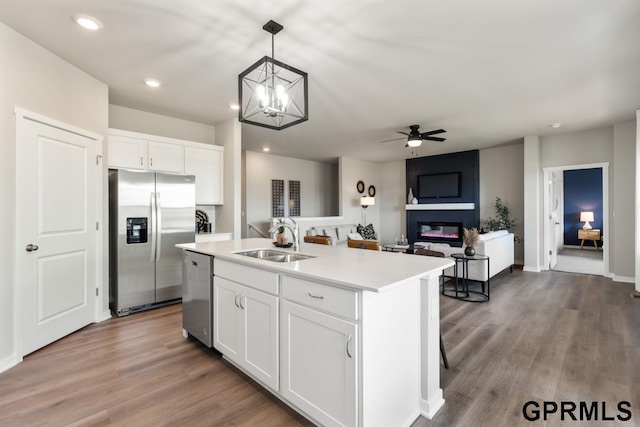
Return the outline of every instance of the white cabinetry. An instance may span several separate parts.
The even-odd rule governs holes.
[[[149,140],[148,145],[149,170],[155,171],[175,173],[184,173],[184,148],[182,145],[164,142]]]
[[[146,168],[147,150],[147,140],[110,134],[108,144],[108,161],[109,167],[116,168],[121,168],[143,170]]]
[[[338,318],[288,301],[283,301],[281,307],[282,341],[282,395],[288,400],[325,426],[357,426],[357,415],[358,329],[356,324]]]
[[[108,145],[108,164],[110,168],[122,168],[194,175],[196,179],[196,204],[207,205],[223,205],[223,147],[214,145],[138,133],[114,129],[110,129]]]
[[[221,261],[215,260],[214,273],[214,347],[228,358],[265,385],[277,391],[279,387],[279,371],[278,348],[279,339],[278,320],[278,297],[256,289],[252,287],[255,269],[244,267]],[[234,279],[247,284],[245,285],[220,277],[235,271]],[[277,273],[270,276],[267,272],[266,281],[268,282],[275,278],[277,290]]]
[[[196,204],[209,205],[223,205],[223,152],[222,147],[212,146],[203,147],[185,146],[184,153],[184,162],[185,174],[196,175]]]

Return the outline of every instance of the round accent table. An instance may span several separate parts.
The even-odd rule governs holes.
[[[382,247],[383,251],[396,252],[409,253],[410,249],[411,249],[411,245],[407,244],[383,244]]]
[[[443,295],[469,302],[487,302],[490,298],[490,282],[489,257],[482,254],[476,254],[472,256],[468,256],[463,253],[456,253],[451,255],[455,262],[454,269],[454,274],[453,287],[443,288]],[[481,290],[469,290],[470,282],[477,282],[469,280],[468,273],[468,263],[474,261],[487,262],[487,281],[477,283],[481,285]]]

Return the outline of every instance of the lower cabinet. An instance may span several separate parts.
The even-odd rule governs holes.
[[[279,387],[278,344],[279,340],[278,327],[278,297],[257,290],[219,277],[214,276],[214,347],[265,385],[277,391]]]
[[[282,369],[281,394],[289,401],[325,426],[358,426],[357,414],[358,402],[358,328],[356,324],[325,313],[284,300],[281,304],[281,355]]]

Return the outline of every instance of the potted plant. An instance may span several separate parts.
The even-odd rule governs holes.
[[[516,219],[510,217],[510,211],[508,206],[504,204],[500,197],[496,197],[495,203],[495,207],[496,217],[492,217],[486,220],[485,221],[485,225],[489,231],[504,230],[509,230],[516,224]]]
[[[475,228],[469,229],[464,228],[463,238],[463,242],[465,246],[464,252],[466,256],[471,256],[475,255],[475,251],[474,247],[477,242],[479,235],[477,228],[473,227]]]
[[[283,245],[285,237],[284,236],[284,232],[285,228],[283,226],[279,226],[277,229],[276,240],[278,244]]]

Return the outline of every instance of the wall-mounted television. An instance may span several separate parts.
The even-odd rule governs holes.
[[[454,172],[452,173],[446,173],[423,175],[418,176],[418,198],[453,198],[460,197],[460,172]]]

